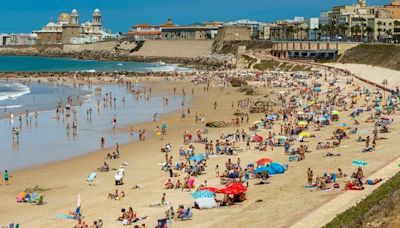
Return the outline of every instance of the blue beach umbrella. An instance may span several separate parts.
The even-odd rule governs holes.
[[[314,92],[321,92],[322,91],[320,87],[315,87],[314,90]]]
[[[353,166],[359,166],[363,167],[368,165],[368,163],[362,160],[354,160],[352,163]]]
[[[337,125],[340,127],[345,127],[349,126],[345,123],[341,123]]]
[[[195,155],[190,157],[189,159],[190,161],[194,161],[194,160],[198,162],[202,161],[203,159],[204,161],[204,158],[202,154],[198,154],[200,155]]]

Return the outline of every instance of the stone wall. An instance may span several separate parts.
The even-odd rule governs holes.
[[[191,58],[195,58],[206,54],[210,54],[212,52],[213,40],[149,40],[145,41],[143,45],[139,51],[130,54],[134,56],[155,57],[170,57]]]

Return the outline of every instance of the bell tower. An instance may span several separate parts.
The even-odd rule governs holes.
[[[365,7],[366,5],[366,0],[358,0],[358,5],[362,6],[360,7]]]

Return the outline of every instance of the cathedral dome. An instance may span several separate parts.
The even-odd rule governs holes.
[[[67,13],[61,13],[58,17],[58,22],[69,22],[70,20],[70,15]]]

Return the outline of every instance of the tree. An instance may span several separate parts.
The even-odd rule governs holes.
[[[387,40],[389,43],[392,38],[392,34],[393,34],[391,29],[387,29],[389,30],[386,30],[387,38]]]
[[[374,31],[372,27],[368,26],[365,28],[366,34],[367,32],[368,42],[372,42],[370,41],[374,38],[370,38],[373,37],[373,33]]]
[[[317,40],[318,40],[317,37],[318,39],[319,28],[315,28],[313,29],[314,33],[314,39]]]
[[[289,40],[289,38],[291,35],[291,33],[292,35],[294,30],[293,26],[288,26],[286,30],[286,39]]]

